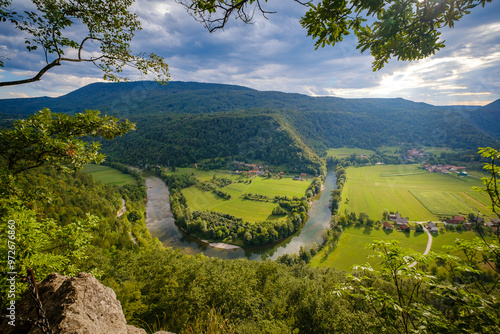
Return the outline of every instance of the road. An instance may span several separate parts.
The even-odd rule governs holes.
[[[428,240],[426,248],[423,254],[423,255],[427,255],[430,251],[432,246],[432,236],[429,230],[425,227],[422,225],[426,222],[416,222],[416,223],[421,225],[428,236]],[[417,262],[418,261],[414,261],[409,267],[413,267],[416,266]]]

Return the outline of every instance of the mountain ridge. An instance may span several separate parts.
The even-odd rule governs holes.
[[[500,116],[499,100],[487,106],[475,109],[437,106],[398,98],[378,99],[374,98],[350,99],[335,97],[313,97],[302,94],[255,90],[244,86],[173,81],[164,86],[156,82],[143,81],[123,83],[93,83],[58,98],[44,98],[0,100],[0,115],[7,117],[24,117],[44,107],[56,112],[74,113],[89,109],[98,109],[104,113],[130,119],[138,124],[136,131],[103,146],[104,152],[123,163],[145,163],[185,165],[206,159],[233,157],[264,160],[276,164],[285,163],[293,170],[304,170],[319,171],[321,164],[319,159],[329,147],[352,146],[370,149],[402,143],[424,146],[443,146],[457,148],[474,148],[494,145],[500,137],[500,129],[496,129],[494,120]]]

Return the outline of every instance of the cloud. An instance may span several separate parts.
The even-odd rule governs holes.
[[[29,97],[26,93],[18,92],[10,92],[6,95],[7,97],[5,98],[29,98]]]
[[[246,25],[236,20],[230,20],[227,28],[211,34],[190,16],[183,7],[173,1],[157,0],[137,0],[132,8],[138,15],[143,27],[136,35],[131,44],[133,50],[149,53],[153,52],[165,58],[171,70],[172,80],[238,84],[261,90],[276,90],[313,95],[333,95],[343,97],[400,97],[439,105],[450,104],[484,104],[500,98],[500,52],[500,24],[497,17],[500,7],[499,3],[488,4],[483,8],[476,8],[457,22],[454,29],[444,29],[441,39],[446,40],[446,47],[430,58],[409,63],[392,60],[380,71],[372,72],[371,65],[373,58],[367,53],[361,55],[357,49],[355,36],[349,35],[338,45],[314,50],[314,42],[300,25],[299,20],[307,9],[293,1],[270,1],[264,4],[267,10],[277,12],[266,19],[256,13],[254,24]],[[102,80],[102,73],[94,66],[87,64],[65,64],[45,75],[40,83],[30,84],[24,93],[30,96],[48,95],[55,96],[63,94],[89,83]],[[1,75],[5,77],[20,77],[38,70],[44,63],[44,54],[25,52],[22,34],[11,27],[0,32],[0,57],[8,52],[11,58]],[[148,78],[128,68],[124,73],[134,80],[143,80]],[[23,93],[22,89],[0,89],[0,97],[5,97],[12,93]],[[83,27],[75,24],[71,33],[76,36]]]

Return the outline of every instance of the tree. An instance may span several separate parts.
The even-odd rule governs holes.
[[[439,40],[443,28],[447,27],[452,28],[455,22],[459,20],[472,9],[480,5],[484,6],[493,0],[358,0],[351,1],[341,0],[321,0],[316,4],[311,1],[304,1],[293,0],[308,9],[300,21],[301,25],[307,30],[307,34],[316,40],[315,49],[329,45],[335,45],[352,32],[356,35],[358,42],[357,48],[362,52],[369,50],[374,58],[372,66],[374,71],[380,70],[391,57],[395,57],[399,60],[410,61],[427,57],[444,47],[444,42]],[[176,0],[183,4],[195,19],[201,21],[210,32],[224,28],[230,17],[234,16],[246,23],[251,23],[255,12],[261,12],[264,17],[272,12],[264,9],[263,4],[266,0]]]
[[[134,0],[103,1],[87,0],[32,0],[33,7],[21,14],[12,10],[12,0],[0,0],[0,21],[10,23],[18,30],[25,34],[25,43],[28,51],[43,50],[46,64],[35,76],[21,80],[0,82],[0,86],[18,85],[38,81],[49,70],[64,63],[73,62],[88,62],[93,64],[103,71],[105,80],[115,81],[126,80],[121,74],[125,66],[130,66],[138,70],[145,75],[150,72],[155,74],[156,81],[167,82],[169,77],[168,67],[163,58],[154,54],[133,54],[130,48],[130,43],[136,31],[141,30],[141,25],[136,14],[129,13],[129,8]],[[87,28],[86,34],[77,38],[74,31],[68,28],[80,24]],[[0,67],[4,67],[4,62],[0,59]]]
[[[486,148],[480,148],[479,153],[482,157],[490,159],[490,162],[485,164],[484,169],[491,175],[488,177],[483,177],[482,180],[483,183],[486,187],[485,191],[486,191],[492,202],[491,208],[494,213],[500,218],[500,167],[496,163],[500,158],[500,151],[487,146]]]
[[[24,171],[46,165],[52,165],[64,170],[69,170],[79,168],[90,162],[99,163],[103,160],[104,156],[97,152],[101,145],[96,142],[89,143],[81,139],[81,137],[101,137],[105,139],[112,139],[135,129],[135,125],[127,120],[122,121],[112,116],[100,116],[100,111],[90,110],[72,116],[64,114],[52,113],[49,109],[45,108],[24,120],[16,120],[11,128],[0,132],[0,169],[13,176]]]

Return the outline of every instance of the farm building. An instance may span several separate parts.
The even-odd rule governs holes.
[[[386,221],[384,221],[382,225],[383,225],[383,229],[388,230],[392,230],[394,229],[393,225]]]
[[[433,232],[437,233],[438,232],[438,228],[437,225],[431,222],[427,224],[427,229],[431,231],[429,232]]]

